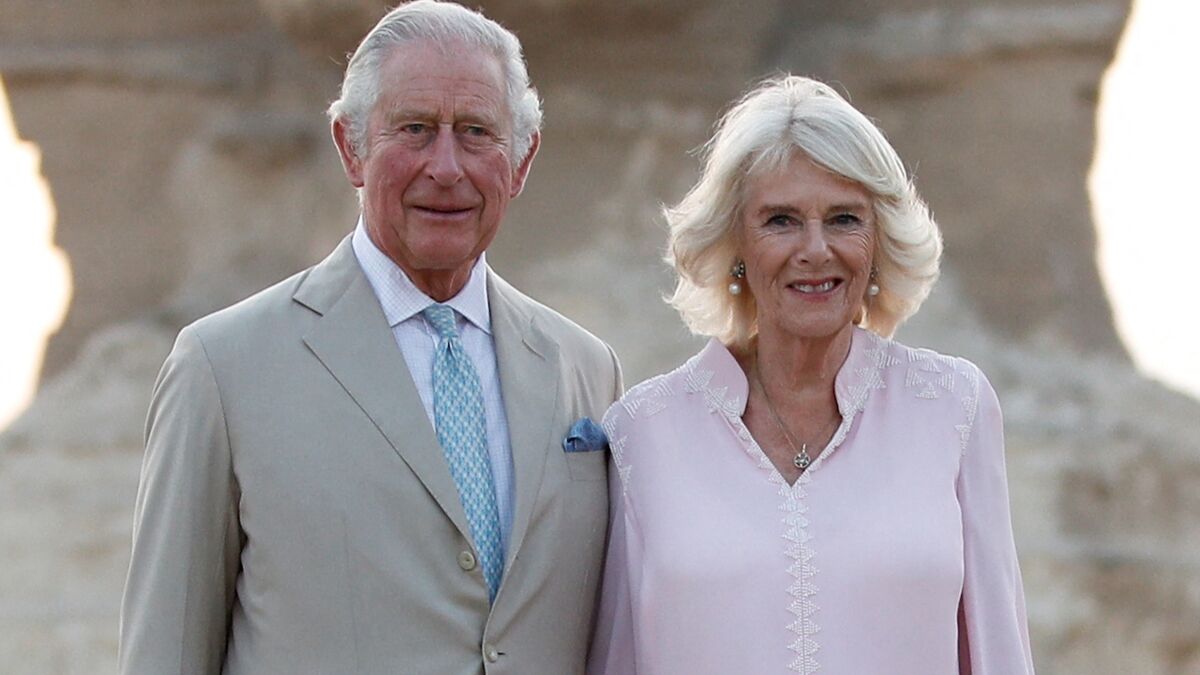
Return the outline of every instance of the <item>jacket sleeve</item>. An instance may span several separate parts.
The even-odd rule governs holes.
[[[1026,621],[1026,610],[1012,527],[1006,475],[1002,417],[996,394],[987,380],[974,365],[968,364],[977,384],[974,419],[962,456],[957,488],[962,515],[964,556],[964,582],[959,612],[959,631],[960,673],[975,675],[1021,675],[1034,673]]]
[[[612,401],[614,402],[620,398],[624,392],[624,384],[623,375],[619,360],[614,350],[606,344],[607,349],[613,365],[614,377]]]
[[[157,378],[147,422],[146,445],[134,515],[132,556],[122,603],[118,662],[122,674],[218,674],[223,665],[242,542],[237,509],[239,494],[233,471],[230,445],[218,384],[204,346],[191,329],[182,331]]]

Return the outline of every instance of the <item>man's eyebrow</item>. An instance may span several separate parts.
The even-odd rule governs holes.
[[[384,115],[384,125],[391,126],[406,121],[440,122],[438,115],[426,110],[412,107],[401,107],[388,110]],[[454,124],[476,124],[489,127],[500,127],[500,120],[498,116],[486,112],[462,111],[455,115]]]
[[[435,117],[427,111],[422,111],[416,108],[408,107],[400,107],[387,110],[384,119],[388,124],[393,124],[401,120],[427,120]]]
[[[497,111],[487,110],[483,110],[467,107],[458,110],[455,115],[455,123],[473,123],[491,127],[499,126],[502,116]]]

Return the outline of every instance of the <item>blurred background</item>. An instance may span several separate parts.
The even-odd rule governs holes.
[[[660,260],[665,234],[659,205],[679,199],[697,175],[696,149],[726,104],[762,76],[782,69],[828,80],[881,125],[909,165],[943,228],[947,246],[943,280],[898,339],[969,357],[990,374],[1006,413],[1011,495],[1037,665],[1041,674],[1200,674],[1200,352],[1194,277],[1200,218],[1190,199],[1196,180],[1200,6],[1187,0],[608,0],[490,0],[480,5],[521,37],[547,112],[543,143],[525,193],[513,206],[488,259],[507,279],[590,328],[617,348],[630,383],[674,366],[699,347],[660,298],[672,281]],[[126,568],[145,412],[153,379],[180,326],[318,261],[353,227],[357,206],[330,142],[323,110],[336,93],[345,55],[385,8],[375,0],[0,0],[0,527],[0,670],[6,673],[115,673],[118,607]]]

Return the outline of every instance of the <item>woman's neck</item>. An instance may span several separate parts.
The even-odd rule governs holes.
[[[822,337],[799,337],[768,329],[759,333],[754,341],[743,365],[748,376],[752,376],[752,368],[757,362],[757,374],[762,384],[773,394],[777,391],[789,397],[806,398],[802,393],[833,395],[833,383],[849,353],[854,327],[850,325],[833,335]]]

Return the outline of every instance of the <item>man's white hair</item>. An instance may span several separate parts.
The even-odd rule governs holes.
[[[380,93],[379,71],[383,63],[396,47],[418,41],[447,46],[457,43],[477,47],[495,56],[503,72],[513,136],[511,163],[515,168],[530,150],[534,134],[540,129],[542,118],[540,99],[530,82],[520,43],[514,34],[481,14],[454,3],[435,0],[417,0],[397,7],[386,14],[365,37],[349,60],[338,99],[332,102],[327,111],[331,120],[342,119],[347,126],[350,142],[360,155],[366,152],[367,121]]]

